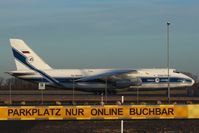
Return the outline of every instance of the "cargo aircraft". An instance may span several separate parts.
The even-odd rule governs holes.
[[[130,91],[134,90],[138,88],[141,90],[143,89],[147,90],[156,89],[166,89],[168,86],[168,80],[171,88],[176,88],[189,87],[194,84],[194,80],[190,77],[184,74],[173,69],[169,69],[169,77],[168,74],[168,69],[54,69],[45,62],[22,40],[18,39],[10,39],[13,54],[17,70],[6,72],[13,76],[27,81],[39,83],[44,83],[47,85],[61,88],[66,89],[72,89],[90,92],[99,93],[103,92],[107,88],[108,93],[116,93],[122,91]]]

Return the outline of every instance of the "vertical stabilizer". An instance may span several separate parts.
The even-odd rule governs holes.
[[[48,69],[52,69],[49,65],[42,60],[27,44],[24,44],[26,43],[22,40],[18,39],[10,39],[10,41],[14,57],[15,57],[15,62],[17,70],[29,70],[33,69],[30,67],[33,67],[37,69],[43,70]]]

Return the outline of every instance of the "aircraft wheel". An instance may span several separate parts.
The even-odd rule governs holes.
[[[194,91],[190,88],[187,88],[187,95],[188,97],[192,97],[194,95]]]
[[[96,92],[93,94],[97,95],[101,95],[103,93],[101,92]]]
[[[111,95],[115,95],[117,93],[114,91],[108,91],[108,94]]]

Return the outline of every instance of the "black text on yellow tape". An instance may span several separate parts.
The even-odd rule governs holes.
[[[123,119],[146,119],[148,118],[153,119],[161,118],[159,119],[166,118],[164,119],[175,118],[188,118],[189,113],[188,108],[188,106],[172,105],[146,105],[133,105],[135,106],[129,105],[124,105],[119,106],[115,105],[107,105],[103,106],[41,106],[43,107],[38,106],[34,107],[34,106],[9,107],[0,107],[0,120],[13,119],[65,119],[63,120],[70,119]],[[192,107],[191,110],[193,112],[194,107]],[[199,107],[198,105],[198,109],[199,111]]]

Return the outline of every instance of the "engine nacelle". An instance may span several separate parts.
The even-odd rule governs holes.
[[[128,79],[121,79],[123,80],[118,80],[116,81],[114,86],[118,88],[126,88],[131,86],[132,84],[132,82]]]
[[[127,88],[131,86],[138,86],[142,85],[141,79],[135,78],[131,79],[124,79],[118,80],[114,82],[114,86],[118,88]]]

